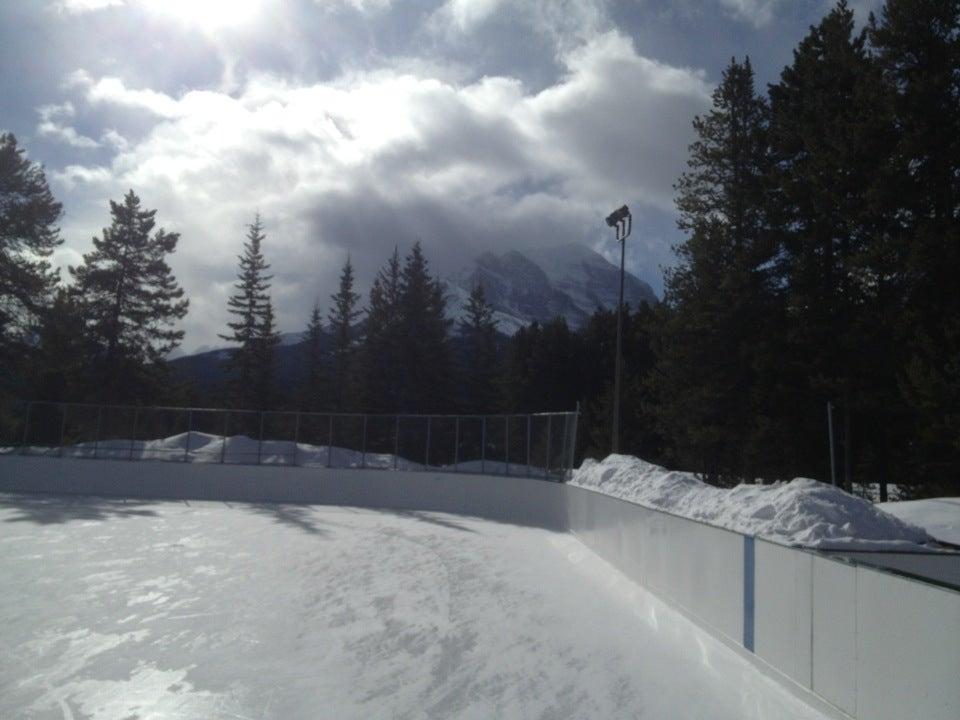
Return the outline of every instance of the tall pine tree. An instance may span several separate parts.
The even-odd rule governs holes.
[[[470,294],[466,309],[466,316],[461,320],[459,330],[463,342],[459,384],[462,394],[460,405],[462,411],[472,413],[490,413],[499,405],[497,382],[498,368],[496,325],[492,308],[486,299],[482,282],[478,280]]]
[[[96,371],[102,399],[109,401],[130,400],[151,400],[156,397],[166,355],[179,345],[184,333],[173,326],[187,314],[188,304],[165,258],[175,251],[180,235],[160,229],[154,233],[156,210],[141,210],[140,200],[132,190],[126,194],[122,203],[110,202],[112,225],[103,230],[101,238],[93,237],[94,250],[83,256],[83,264],[69,270],[75,281],[75,290],[84,307],[89,335],[97,345]]]
[[[334,409],[339,412],[355,408],[355,397],[355,323],[362,313],[356,306],[361,296],[353,291],[354,279],[352,264],[348,256],[341,273],[338,292],[331,296],[332,305],[328,318],[333,339],[331,376],[333,393]]]
[[[29,336],[40,312],[49,302],[60,275],[52,269],[48,259],[55,248],[62,242],[57,224],[62,214],[62,207],[50,192],[42,167],[28,160],[13,134],[1,133],[0,138],[0,365],[7,370],[0,384],[0,392],[14,392],[17,374],[14,370],[24,358]]]
[[[262,336],[264,320],[270,301],[269,292],[272,275],[265,274],[269,268],[262,251],[262,244],[265,238],[261,219],[258,212],[252,224],[248,225],[248,232],[239,261],[238,277],[234,294],[228,299],[228,312],[236,318],[228,323],[229,333],[218,336],[238,346],[231,353],[227,364],[231,375],[231,396],[236,407],[247,408],[253,396],[253,384],[263,377],[260,364],[265,355],[259,341]]]
[[[430,276],[428,263],[418,241],[406,257],[400,275],[399,298],[399,357],[402,383],[400,401],[400,411],[415,413],[434,412],[449,408],[452,376],[451,359],[448,334],[451,323],[445,316],[446,303],[440,282]]]
[[[395,248],[385,267],[378,272],[370,291],[363,339],[360,351],[361,389],[364,410],[368,412],[397,412],[400,408],[401,369],[399,358],[402,331],[400,317],[401,272],[399,251]]]
[[[251,400],[254,408],[261,410],[266,410],[277,406],[279,398],[275,382],[275,349],[280,343],[280,337],[276,327],[272,303],[268,298],[264,307],[253,344],[254,367],[253,384]]]
[[[732,60],[714,93],[712,111],[693,120],[698,139],[691,145],[687,170],[676,185],[680,227],[689,237],[675,249],[680,263],[666,275],[664,304],[660,309],[659,363],[650,377],[654,406],[664,434],[673,439],[674,461],[717,482],[754,477],[761,460],[752,451],[757,409],[750,400],[757,382],[756,353],[765,340],[766,320],[773,306],[769,265],[774,253],[768,231],[764,195],[769,163],[767,151],[768,106],[755,92],[753,71],[748,59],[742,63]]]
[[[303,335],[304,371],[301,390],[301,409],[314,412],[327,408],[326,358],[323,349],[323,334],[322,319],[319,301],[316,301],[312,311],[306,330]]]
[[[864,33],[856,33],[852,11],[843,0],[802,40],[778,84],[771,86],[771,145],[774,161],[772,203],[775,209],[782,250],[778,259],[785,293],[788,340],[785,367],[798,381],[794,406],[799,411],[790,419],[798,438],[808,438],[809,446],[798,448],[802,456],[823,459],[808,467],[795,468],[798,473],[826,476],[826,443],[823,430],[824,406],[829,399],[839,406],[844,480],[848,486],[869,439],[863,421],[871,397],[883,397],[884,372],[877,372],[876,359],[890,357],[891,342],[880,334],[890,325],[882,317],[896,292],[888,290],[896,263],[876,264],[896,248],[884,249],[890,218],[883,204],[884,180],[888,175],[892,125],[888,99],[878,70],[866,50]],[[871,402],[874,411],[884,409],[884,402]],[[868,349],[887,348],[874,355]]]
[[[887,0],[878,18],[871,17],[868,34],[881,69],[894,94],[897,133],[894,152],[902,181],[895,186],[895,207],[900,225],[898,238],[904,250],[906,304],[898,337],[906,355],[899,382],[915,424],[909,455],[912,473],[934,493],[957,494],[957,481],[944,484],[944,478],[960,478],[960,295],[955,288],[960,272],[960,0]]]

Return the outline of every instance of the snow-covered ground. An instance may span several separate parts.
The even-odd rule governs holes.
[[[0,717],[21,719],[226,718],[656,718],[821,718],[749,663],[591,554],[573,536],[448,515],[325,507],[49,498],[0,495]]]
[[[911,523],[910,518],[899,519],[864,499],[852,496],[833,486],[805,478],[769,485],[740,485],[731,489],[718,488],[703,483],[692,473],[671,471],[631,456],[611,455],[601,462],[587,460],[572,476],[571,483],[649,507],[786,544],[828,550],[897,550],[903,552],[929,550],[934,540],[924,529]]]
[[[907,522],[923,528],[932,536],[942,542],[960,546],[960,497],[946,497],[920,500],[882,503],[878,505],[883,511]]]

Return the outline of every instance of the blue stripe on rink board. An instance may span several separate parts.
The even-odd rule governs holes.
[[[748,651],[754,652],[755,586],[755,551],[754,536],[744,536],[744,542],[743,591],[743,645]]]

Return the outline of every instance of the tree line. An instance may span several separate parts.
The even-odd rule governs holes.
[[[650,460],[694,471],[718,485],[757,478],[829,477],[827,407],[833,407],[839,482],[896,481],[919,492],[957,492],[960,475],[960,74],[960,0],[890,0],[858,30],[850,7],[842,0],[802,39],[777,81],[758,93],[750,58],[730,60],[707,113],[695,118],[687,168],[675,185],[680,230],[676,266],[666,272],[664,302],[626,311],[622,448]],[[254,216],[239,257],[237,280],[226,307],[231,318],[220,337],[230,344],[222,384],[212,390],[175,382],[165,357],[184,336],[176,327],[188,304],[166,261],[179,237],[160,228],[132,191],[110,206],[111,221],[64,286],[48,260],[59,238],[60,206],[51,195],[40,167],[28,161],[11,134],[0,138],[0,362],[7,368],[0,390],[6,397],[144,403],[208,400],[238,408],[286,408],[330,412],[521,412],[583,408],[580,455],[604,456],[609,447],[616,312],[600,308],[582,329],[570,329],[562,318],[528,326],[509,339],[499,334],[481,284],[473,288],[464,319],[455,324],[447,316],[444,292],[419,244],[387,257],[366,298],[360,296],[349,256],[326,314],[320,299],[304,310],[305,330],[294,350],[298,372],[284,375],[273,305],[263,220]]]
[[[956,494],[960,480],[960,50],[960,4],[955,0],[891,0],[858,31],[848,4],[841,0],[795,48],[792,61],[764,94],[756,92],[750,59],[731,61],[714,93],[711,111],[696,119],[687,170],[675,185],[683,242],[676,248],[679,262],[666,276],[664,301],[647,327],[656,361],[643,379],[643,399],[664,459],[722,482],[755,477],[827,476],[827,402],[835,408],[839,479],[848,485],[853,481],[901,482]]]

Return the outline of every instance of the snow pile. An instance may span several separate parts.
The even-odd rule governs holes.
[[[882,503],[878,505],[883,511],[904,521],[921,527],[939,541],[960,546],[960,497],[946,497],[920,500]]]
[[[717,488],[704,483],[691,473],[668,470],[631,456],[612,455],[601,462],[588,460],[572,475],[572,484],[624,499],[651,508],[785,544],[827,550],[927,550],[923,545],[934,541],[923,529],[885,513],[866,500],[852,496],[835,487],[806,478],[770,485],[740,485],[731,489]]]
[[[546,477],[544,468],[495,460],[461,459],[455,464],[435,464],[425,465],[394,454],[339,447],[270,439],[259,440],[245,435],[223,436],[196,431],[191,431],[164,438],[147,440],[105,439],[98,442],[81,442],[60,447],[37,446],[21,447],[0,447],[0,454],[25,454],[33,456],[127,460],[153,460],[177,462],[237,464],[288,465],[315,467],[389,469],[417,471],[440,470],[479,474]]]
[[[96,442],[82,442],[62,447],[28,447],[26,454],[84,458],[146,460],[188,461],[196,463],[255,464],[294,464],[304,466],[326,466],[330,455],[330,466],[341,468],[372,468],[412,470],[423,469],[423,465],[386,453],[366,452],[340,447],[329,447],[283,440],[258,440],[242,434],[228,437],[195,431],[191,431],[164,438],[148,440],[113,439]],[[24,452],[22,448],[0,448],[0,453]]]

